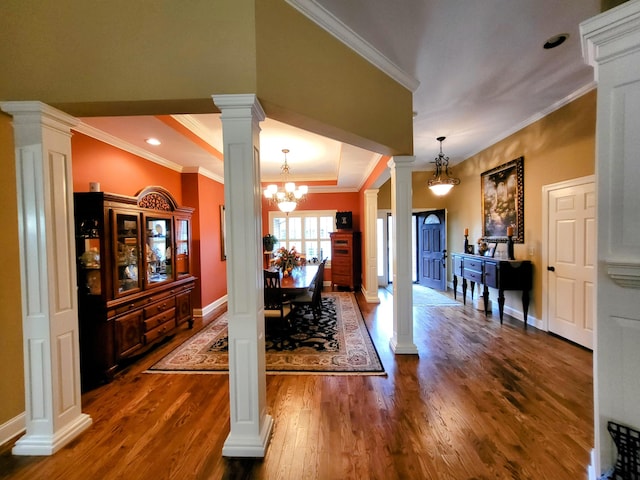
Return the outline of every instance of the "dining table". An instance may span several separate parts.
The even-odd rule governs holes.
[[[316,275],[319,267],[317,264],[307,264],[300,266],[294,267],[290,273],[286,276],[284,276],[281,271],[280,285],[283,293],[288,296],[293,296],[308,290]]]

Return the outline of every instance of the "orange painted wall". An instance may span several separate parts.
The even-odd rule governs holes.
[[[224,204],[224,186],[216,181],[197,174],[183,174],[182,182],[183,196],[185,204],[197,206],[192,218],[192,262],[193,274],[198,278],[193,296],[194,308],[202,308],[227,295],[226,272],[226,261],[221,260],[220,205]]]
[[[89,182],[100,182],[102,191],[132,196],[147,186],[158,185],[167,189],[180,205],[195,208],[192,218],[192,252],[191,265],[193,274],[198,278],[192,299],[194,308],[203,308],[226,295],[226,262],[221,261],[220,234],[220,215],[218,206],[224,203],[224,189],[223,185],[199,174],[183,174],[79,133],[75,133],[72,138],[73,172],[74,191],[89,191]]]
[[[360,230],[361,216],[360,202],[358,193],[309,193],[306,200],[298,207],[297,211],[312,210],[330,210],[335,209],[338,211],[351,211],[353,220],[353,230]],[[263,235],[269,232],[268,211],[278,211],[277,206],[272,205],[263,196],[262,203],[262,225]]]
[[[179,204],[183,204],[182,196],[181,173],[149,161],[80,133],[74,133],[71,140],[73,160],[73,187],[75,192],[84,192],[89,191],[89,182],[100,182],[102,191],[132,196],[144,188],[151,185],[160,185],[169,190]]]

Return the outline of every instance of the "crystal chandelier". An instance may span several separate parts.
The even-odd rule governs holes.
[[[285,159],[281,169],[281,173],[283,177],[283,190],[279,189],[277,185],[273,184],[268,185],[264,192],[265,197],[278,206],[281,211],[285,213],[289,213],[295,210],[299,201],[302,201],[308,190],[307,185],[301,185],[297,187],[295,183],[288,181],[290,172],[290,168],[287,162],[287,157],[288,149],[282,149]]]
[[[460,183],[460,179],[450,176],[448,164],[449,164],[449,157],[445,156],[442,151],[442,143],[446,137],[438,137],[437,139],[440,143],[440,152],[435,159],[436,169],[433,178],[428,181],[427,184],[434,194],[440,196],[447,194],[454,185],[458,185]]]

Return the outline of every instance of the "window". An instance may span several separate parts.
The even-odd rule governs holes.
[[[330,234],[335,228],[335,210],[325,210],[321,211],[307,211],[293,212],[286,215],[278,211],[269,211],[269,217],[270,231],[278,240],[277,248],[285,247],[289,249],[295,246],[298,251],[306,256],[307,261],[316,258],[321,261],[324,257],[330,260],[331,252]]]

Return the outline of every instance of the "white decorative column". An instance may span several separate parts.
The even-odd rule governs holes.
[[[393,336],[390,341],[391,348],[397,354],[417,354],[418,350],[413,341],[413,306],[412,263],[411,259],[412,245],[411,233],[412,201],[412,170],[415,160],[414,156],[395,156],[387,163],[391,170],[391,192],[393,227],[392,237],[393,241],[392,261],[393,265]]]
[[[266,413],[265,334],[264,320],[263,289],[261,200],[259,155],[259,122],[264,120],[265,115],[255,95],[213,95],[213,101],[222,112],[225,197],[228,305],[229,370],[230,404],[230,432],[223,447],[222,455],[232,457],[264,457],[273,427],[273,418]]]
[[[596,153],[597,211],[597,277],[594,361],[594,427],[595,447],[589,474],[594,479],[613,468],[616,457],[616,449],[607,428],[608,420],[640,430],[640,382],[637,377],[640,366],[640,315],[638,299],[640,284],[640,218],[638,214],[640,169],[640,56],[640,0],[632,0],[580,24],[584,58],[594,69],[598,84],[597,99]]]
[[[377,256],[377,207],[378,189],[369,189],[364,191],[364,235],[365,243],[364,247],[365,257],[365,282],[366,287],[363,291],[365,299],[368,303],[380,303],[378,293]]]
[[[16,166],[22,302],[26,424],[26,434],[18,440],[13,449],[14,455],[52,455],[91,425],[91,418],[81,412],[80,366],[76,280],[75,245],[70,129],[77,123],[76,119],[39,102],[7,102],[0,105],[3,110],[13,116],[14,135],[16,151]]]

